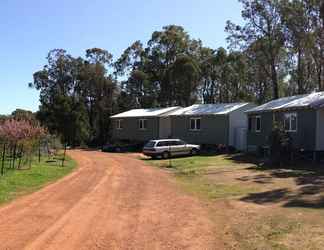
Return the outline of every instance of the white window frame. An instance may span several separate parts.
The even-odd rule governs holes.
[[[261,116],[259,115],[257,116],[255,116],[255,131],[256,133],[260,133],[262,129],[262,123]],[[260,122],[260,128],[259,129],[257,128],[258,120],[259,118]]]
[[[117,121],[116,119],[116,129],[118,130],[122,130],[123,129],[122,124],[123,120],[122,119],[118,119]]]
[[[201,118],[199,117],[193,117],[195,118],[190,118],[189,123],[189,130],[192,131],[200,131],[201,129]],[[197,125],[197,120],[200,120],[200,127],[198,130]],[[192,119],[194,122],[194,129],[191,128],[191,123]]]
[[[298,128],[298,116],[296,112],[292,112],[294,113],[285,113],[284,116],[284,126],[285,132],[295,132],[293,133],[297,132]],[[296,120],[296,129],[292,129],[292,117],[295,116]],[[286,121],[287,117],[289,121],[289,128],[290,129],[286,130]]]
[[[139,119],[138,122],[138,126],[139,130],[147,130],[147,119]],[[145,124],[146,122],[146,127],[144,126]]]

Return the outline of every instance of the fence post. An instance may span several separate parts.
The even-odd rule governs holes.
[[[16,156],[17,147],[17,143],[15,143],[14,146],[13,157],[13,161],[12,168],[14,169],[15,168],[16,158],[17,154]]]
[[[4,142],[3,149],[2,160],[1,175],[4,175],[4,171],[5,159],[6,148],[6,144]]]
[[[23,147],[23,143],[21,146],[19,158],[18,169],[22,168],[21,167],[22,160],[23,156],[23,149],[24,151]]]
[[[62,167],[64,167],[64,163],[66,155],[67,144],[65,142],[64,151],[62,162]]]
[[[38,161],[40,164],[41,160],[41,140],[39,140],[39,146],[38,157]]]

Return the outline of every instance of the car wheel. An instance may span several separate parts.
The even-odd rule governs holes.
[[[170,153],[166,151],[164,153],[163,151],[162,158],[167,159],[170,157]]]
[[[191,151],[191,155],[193,155],[193,156],[198,154],[198,153],[197,149],[192,149]]]

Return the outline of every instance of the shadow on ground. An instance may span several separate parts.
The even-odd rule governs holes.
[[[246,169],[259,174],[253,174],[240,177],[236,180],[243,182],[253,182],[259,184],[272,184],[276,185],[276,182],[280,181],[284,183],[286,179],[294,184],[291,187],[277,188],[262,192],[255,193],[251,193],[241,198],[240,200],[246,202],[250,202],[258,204],[278,204],[284,207],[309,208],[319,209],[324,208],[324,164],[314,164],[308,161],[299,161],[298,164],[291,164],[283,166],[272,166],[264,164],[265,163],[253,156],[239,155],[234,155],[227,158],[237,163],[251,163],[252,167],[247,167]]]

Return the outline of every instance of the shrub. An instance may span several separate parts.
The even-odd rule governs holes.
[[[279,164],[285,161],[289,160],[290,156],[293,151],[292,143],[292,139],[290,136],[284,129],[280,124],[275,124],[269,138],[270,152],[271,162],[274,164]]]

